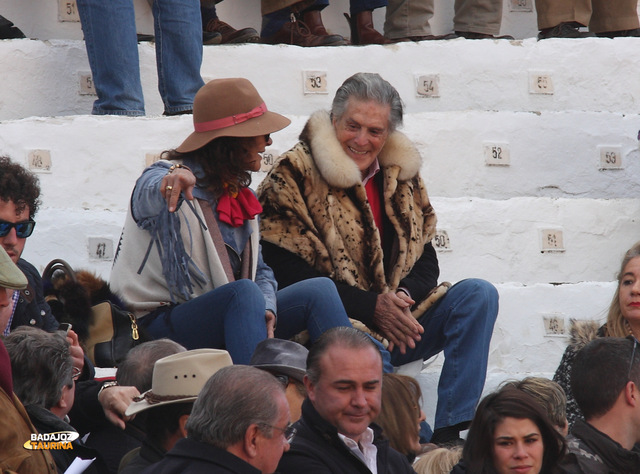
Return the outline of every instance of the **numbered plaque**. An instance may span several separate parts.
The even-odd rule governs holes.
[[[554,94],[554,87],[551,74],[545,73],[529,72],[529,93],[534,94],[550,95]]]
[[[270,171],[279,155],[279,151],[270,148],[265,150],[265,151],[262,155],[261,166],[260,171],[265,172]]]
[[[451,247],[450,240],[448,234],[446,230],[436,230],[436,233],[432,241],[432,244],[437,251],[442,252],[451,251]]]
[[[435,74],[431,75],[424,75],[416,76],[416,93],[417,97],[426,98],[435,98],[440,97],[439,88],[439,75]]]
[[[510,12],[533,12],[533,0],[510,0]]]
[[[622,150],[620,146],[599,146],[599,169],[604,170],[616,170],[623,169],[622,162]]]
[[[540,231],[541,245],[541,252],[563,252],[565,251],[563,239],[563,233],[562,229],[543,229]]]
[[[80,22],[79,14],[77,9],[76,0],[58,0],[58,18],[60,22]]]
[[[36,172],[51,173],[52,164],[51,155],[49,150],[36,149],[34,150],[29,150],[27,153],[27,161],[29,169]]]
[[[565,333],[565,323],[563,315],[558,313],[559,314],[552,314],[544,315],[543,319],[545,330],[545,336],[563,336]]]
[[[483,143],[484,150],[485,164],[492,166],[510,166],[510,154],[509,147],[508,143]]]
[[[303,71],[304,94],[328,94],[327,87],[327,75],[326,71]]]
[[[113,260],[114,254],[113,242],[111,239],[102,237],[88,237],[89,255],[90,260],[101,260],[108,261]]]
[[[97,95],[91,73],[80,73],[79,76],[80,87],[79,88],[79,95]]]

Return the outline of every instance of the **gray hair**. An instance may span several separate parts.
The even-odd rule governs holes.
[[[64,333],[58,331],[50,333],[35,327],[21,326],[13,330],[3,341],[10,356],[13,378],[14,392],[24,405],[36,405],[49,409],[57,404],[62,395],[63,386],[73,387],[73,362],[68,343]]]
[[[316,341],[311,348],[307,357],[307,376],[312,384],[317,384],[321,377],[320,358],[334,346],[340,346],[352,349],[360,349],[371,348],[381,357],[379,350],[371,338],[365,333],[352,327],[346,326],[342,326],[332,328],[324,332]]]
[[[176,342],[166,338],[150,341],[134,347],[127,354],[125,359],[119,366],[116,373],[116,380],[120,386],[135,386],[141,394],[150,389],[151,390],[154,365],[156,361],[167,356],[186,351],[186,348]]]
[[[186,425],[189,438],[223,449],[242,441],[249,426],[253,424],[261,425],[268,437],[272,436],[272,429],[268,426],[274,424],[280,414],[275,394],[279,393],[284,394],[284,389],[275,377],[269,373],[250,366],[235,365],[223,368],[216,372],[207,382],[198,396]]]
[[[390,105],[389,124],[389,131],[393,132],[402,125],[403,117],[403,103],[397,91],[389,82],[385,80],[377,73],[356,73],[345,81],[336,92],[332,105],[331,112],[331,117],[336,120],[340,119],[345,112],[349,99],[353,98],[362,101],[373,101],[383,105]]]

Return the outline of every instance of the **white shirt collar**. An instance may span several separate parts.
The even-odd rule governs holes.
[[[373,443],[374,437],[374,433],[372,429],[368,427],[362,435],[361,435],[359,443],[348,437],[339,433],[337,434],[340,438],[353,454],[357,456],[369,469],[373,474],[377,474],[377,448]]]

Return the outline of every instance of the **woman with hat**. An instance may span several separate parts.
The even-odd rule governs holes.
[[[257,217],[262,209],[249,185],[252,171],[260,170],[261,154],[272,143],[269,134],[282,129],[290,123],[288,119],[269,110],[252,84],[246,79],[215,79],[201,88],[194,100],[194,130],[178,148],[164,152],[161,160],[148,167],[136,182],[111,274],[111,284],[136,313],[142,326],[154,337],[168,337],[191,349],[203,347],[224,348],[231,354],[234,363],[247,364],[258,342],[268,337],[289,338],[307,328],[312,341],[328,328],[350,324],[333,282],[325,278],[317,278],[295,284],[278,291],[273,272],[262,260]]]

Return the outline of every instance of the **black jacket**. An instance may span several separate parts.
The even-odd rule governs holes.
[[[62,449],[57,449],[49,450],[52,456],[60,473],[65,472],[77,456],[82,459],[89,459],[96,458],[85,472],[88,474],[108,474],[108,469],[97,451],[88,447],[79,438],[72,442],[73,449],[66,450]],[[72,426],[56,416],[50,411],[41,406],[35,405],[27,405],[25,408],[33,424],[39,433],[43,434],[64,431],[75,431]]]
[[[40,275],[36,268],[24,259],[19,259],[17,265],[27,278],[28,282],[27,288],[20,291],[20,295],[11,325],[11,330],[19,326],[32,326],[40,328],[50,332],[58,328],[58,322],[53,315],[49,306],[44,298],[42,280]]]
[[[278,472],[282,474],[297,474],[301,473],[310,474],[324,473],[329,474],[336,473],[345,474],[358,473],[367,474],[371,472],[365,464],[351,452],[338,436],[337,429],[321,417],[307,398],[303,403],[301,419],[295,424],[297,432],[289,451],[284,454],[278,467]],[[415,473],[405,456],[391,448],[387,439],[383,437],[379,426],[372,423],[371,427],[374,431],[374,444],[377,448],[377,464],[378,474],[388,474]]]
[[[146,438],[143,442],[141,446],[128,453],[123,458],[118,473],[123,474],[137,474],[144,469],[149,466],[160,461],[164,458],[166,451],[155,445]],[[131,456],[129,460],[126,464],[123,464],[127,456]]]
[[[195,474],[261,474],[260,471],[236,456],[226,451],[204,443],[188,438],[183,438],[177,442],[161,461],[148,467],[140,474],[180,474],[184,473]]]
[[[617,474],[640,473],[640,452],[635,448],[631,450],[624,449],[621,445],[583,420],[577,419],[570,434],[567,438],[568,452],[561,464],[564,471],[569,474]]]

